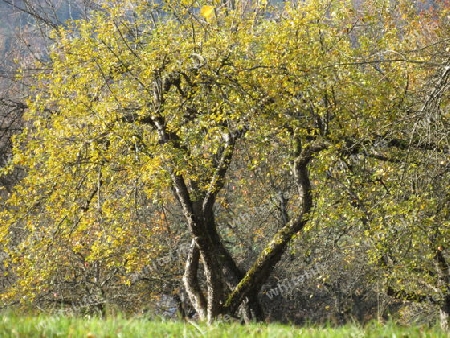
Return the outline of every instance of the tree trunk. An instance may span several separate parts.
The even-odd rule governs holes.
[[[325,148],[325,144],[310,144],[302,150],[300,141],[296,140],[294,171],[299,194],[299,198],[302,208],[300,215],[293,221],[289,222],[278,231],[254,264],[246,274],[242,273],[229,253],[224,246],[222,240],[217,232],[213,210],[216,194],[223,185],[223,181],[232,153],[232,149],[230,145],[224,148],[221,159],[217,167],[217,171],[211,182],[211,188],[204,196],[203,200],[192,200],[188,189],[182,176],[173,174],[172,179],[174,189],[181,206],[193,239],[193,244],[186,263],[184,278],[184,283],[190,299],[202,319],[207,319],[210,324],[220,314],[235,315],[240,307],[246,321],[253,319],[262,319],[262,311],[259,305],[257,295],[262,285],[269,277],[275,266],[279,261],[292,237],[302,229],[307,222],[312,206],[311,186],[307,167],[314,154]],[[206,301],[198,282],[197,275],[200,257],[202,259],[204,276],[206,280]],[[224,296],[227,292],[228,296],[225,303]],[[190,182],[195,191],[195,183]]]
[[[444,303],[440,310],[440,325],[442,330],[445,331],[449,331],[450,329],[450,295],[447,295],[444,300]]]
[[[213,259],[209,253],[205,253],[201,252],[202,259],[204,263],[204,274],[206,279],[207,289],[207,315],[208,323],[212,323],[218,316],[221,312],[222,294],[222,280],[219,275],[218,266],[217,261]]]
[[[442,247],[438,247],[434,258],[436,262],[437,272],[438,272],[439,282],[441,289],[445,290],[445,293],[442,305],[440,309],[440,324],[443,331],[448,331],[450,327],[450,266],[446,260],[444,255]]]
[[[222,279],[220,266],[215,253],[215,249],[208,230],[201,213],[198,202],[191,200],[188,189],[182,176],[173,174],[172,179],[174,184],[174,188],[180,203],[195,245],[192,249],[192,255],[188,261],[186,267],[187,269],[185,274],[187,283],[185,283],[188,294],[193,295],[198,294],[198,290],[195,284],[194,272],[198,270],[198,264],[197,249],[203,263],[203,267],[207,290],[206,303],[208,322],[212,322],[220,313],[220,306],[223,297],[222,292]],[[195,296],[192,300],[199,306],[204,305]]]
[[[183,278],[183,282],[185,287],[186,292],[192,305],[199,316],[200,320],[205,320],[207,317],[207,302],[205,297],[200,287],[197,274],[199,265],[200,253],[194,241],[193,240],[188,253],[188,255],[185,266],[185,270]]]
[[[216,272],[220,271],[221,281],[215,281],[215,287],[211,286],[213,282],[212,279],[208,279],[206,267],[204,267],[204,272],[207,284],[207,290],[209,297],[206,298],[200,287],[198,279],[198,270],[200,257],[204,260],[196,244],[195,240],[193,240],[186,262],[183,280],[190,301],[202,320],[207,319],[211,322],[221,311],[221,305],[222,301],[215,303],[219,304],[214,308],[210,308],[211,299],[223,299],[224,288],[228,289],[227,293],[233,291],[245,275],[238,267],[226,248],[223,245],[218,234],[214,234],[210,231],[210,237],[214,237],[214,255],[217,259],[218,263],[215,267]],[[258,299],[258,292],[253,292],[248,295],[246,301],[241,302],[243,317],[246,323],[254,320],[259,321],[263,321],[263,312]],[[211,294],[214,290],[218,290],[216,294]],[[226,313],[233,315],[236,313]],[[212,229],[212,227],[207,228]]]
[[[244,272],[239,269],[229,252],[223,244],[218,233],[217,233],[213,214],[205,218],[210,219],[208,223],[213,225],[207,226],[210,232],[210,236],[213,242],[220,265],[222,268],[222,273],[224,280],[224,284],[226,285],[228,293],[232,292],[237,286],[244,276]],[[262,321],[264,318],[264,314],[258,299],[258,292],[256,291],[248,295],[245,301],[241,302],[241,313],[243,314],[242,319],[247,323],[251,321]],[[230,315],[234,315],[234,313],[225,313]]]

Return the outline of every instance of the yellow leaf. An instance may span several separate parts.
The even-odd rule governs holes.
[[[211,19],[214,14],[214,7],[209,5],[204,5],[200,10],[200,14],[208,20]]]

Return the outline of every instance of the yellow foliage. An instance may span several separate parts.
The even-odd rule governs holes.
[[[205,5],[201,7],[200,12],[200,13],[207,21],[211,21],[215,14],[215,6]]]
[[[243,135],[236,176],[251,169],[253,173],[266,167],[265,177],[275,184],[282,181],[292,162],[293,139],[298,139],[306,146],[324,140],[331,145],[324,155],[317,155],[315,171],[322,173],[339,160],[343,140],[355,139],[366,145],[374,134],[402,133],[392,129],[400,112],[401,99],[394,99],[407,88],[419,85],[426,74],[414,63],[397,57],[410,47],[390,25],[386,24],[386,33],[381,35],[362,28],[378,25],[375,16],[355,18],[351,1],[299,1],[299,8],[284,7],[278,20],[266,20],[254,15],[253,11],[231,12],[219,23],[214,23],[218,7],[203,5],[199,14],[211,24],[207,25],[170,2],[167,10],[177,11],[159,23],[152,22],[151,15],[141,15],[131,21],[116,1],[104,9],[111,15],[98,13],[88,21],[81,20],[59,30],[50,61],[41,67],[52,70],[38,75],[36,91],[25,116],[28,127],[14,139],[14,164],[26,170],[27,175],[15,189],[1,215],[0,240],[8,245],[12,260],[18,263],[15,272],[21,281],[16,288],[16,295],[37,292],[59,275],[72,276],[73,270],[84,271],[94,264],[111,273],[116,266],[141,267],[164,248],[167,218],[157,207],[172,197],[173,176],[180,175],[188,187],[197,187],[192,200],[222,190],[220,179],[216,181],[218,164],[232,136]],[[241,183],[244,200],[254,193],[249,180]],[[376,180],[386,180],[394,173],[381,169],[374,173]],[[26,230],[15,238],[9,230],[24,226]],[[332,209],[322,197],[317,200],[323,211]],[[332,223],[339,217],[331,212],[321,220]],[[263,237],[266,229],[252,229],[254,238]],[[137,0],[127,3],[129,9],[140,4]],[[323,176],[312,181],[319,188]],[[384,62],[392,55],[396,56],[396,62]],[[382,189],[379,185],[369,192],[374,194]],[[425,210],[428,204],[418,204],[418,210]],[[360,30],[349,30],[355,21]],[[388,21],[388,14],[381,12],[380,16]],[[299,211],[299,205],[293,205],[291,211]],[[416,55],[409,50],[408,57],[413,59]]]

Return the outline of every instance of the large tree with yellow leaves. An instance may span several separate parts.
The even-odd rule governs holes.
[[[431,204],[423,195],[395,206],[401,189],[397,168],[411,159],[400,155],[413,148],[417,157],[433,143],[442,155],[446,146],[432,140],[425,145],[408,128],[409,115],[419,104],[418,90],[434,69],[420,66],[436,56],[420,52],[424,42],[416,11],[400,4],[394,8],[386,1],[368,1],[355,7],[352,1],[314,0],[270,7],[267,2],[229,1],[214,3],[199,1],[128,1],[110,1],[88,19],[76,21],[54,30],[50,60],[40,65],[42,71],[36,76],[35,95],[28,100],[25,131],[15,139],[15,152],[10,168],[21,166],[27,175],[10,196],[6,210],[2,212],[1,237],[18,280],[5,297],[27,296],[29,300],[50,289],[57,278],[69,282],[76,279],[74,261],[80,269],[102,266],[102,275],[93,273],[90,279],[110,281],[118,270],[134,271],[161,248],[161,227],[156,213],[147,211],[157,204],[174,197],[184,217],[183,225],[192,238],[183,276],[184,286],[200,318],[211,321],[223,314],[235,314],[241,307],[249,318],[262,318],[257,295],[294,236],[299,236],[311,222],[330,224],[339,219],[359,223],[366,233],[387,233],[385,215]],[[279,194],[277,226],[261,229],[265,242],[255,261],[240,267],[225,239],[221,211],[237,185],[237,196],[257,188],[260,200]],[[442,223],[437,238],[448,234],[448,223]],[[267,174],[256,184],[252,178],[262,172]],[[381,206],[375,203],[381,196],[386,203]]]

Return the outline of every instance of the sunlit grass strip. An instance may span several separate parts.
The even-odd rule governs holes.
[[[373,323],[364,327],[356,325],[347,325],[339,328],[325,327],[301,327],[273,324],[269,325],[265,324],[241,325],[235,323],[229,324],[219,323],[209,326],[201,324],[170,321],[151,321],[144,319],[127,319],[119,317],[104,320],[96,318],[82,318],[62,316],[16,316],[12,314],[4,314],[0,320],[0,337],[87,337],[91,338],[98,337],[206,337],[284,337],[370,337],[378,338],[383,337],[389,338],[396,337],[449,337],[448,333],[444,333],[437,328],[430,328],[417,326],[413,327],[402,327],[391,324],[383,325]]]

